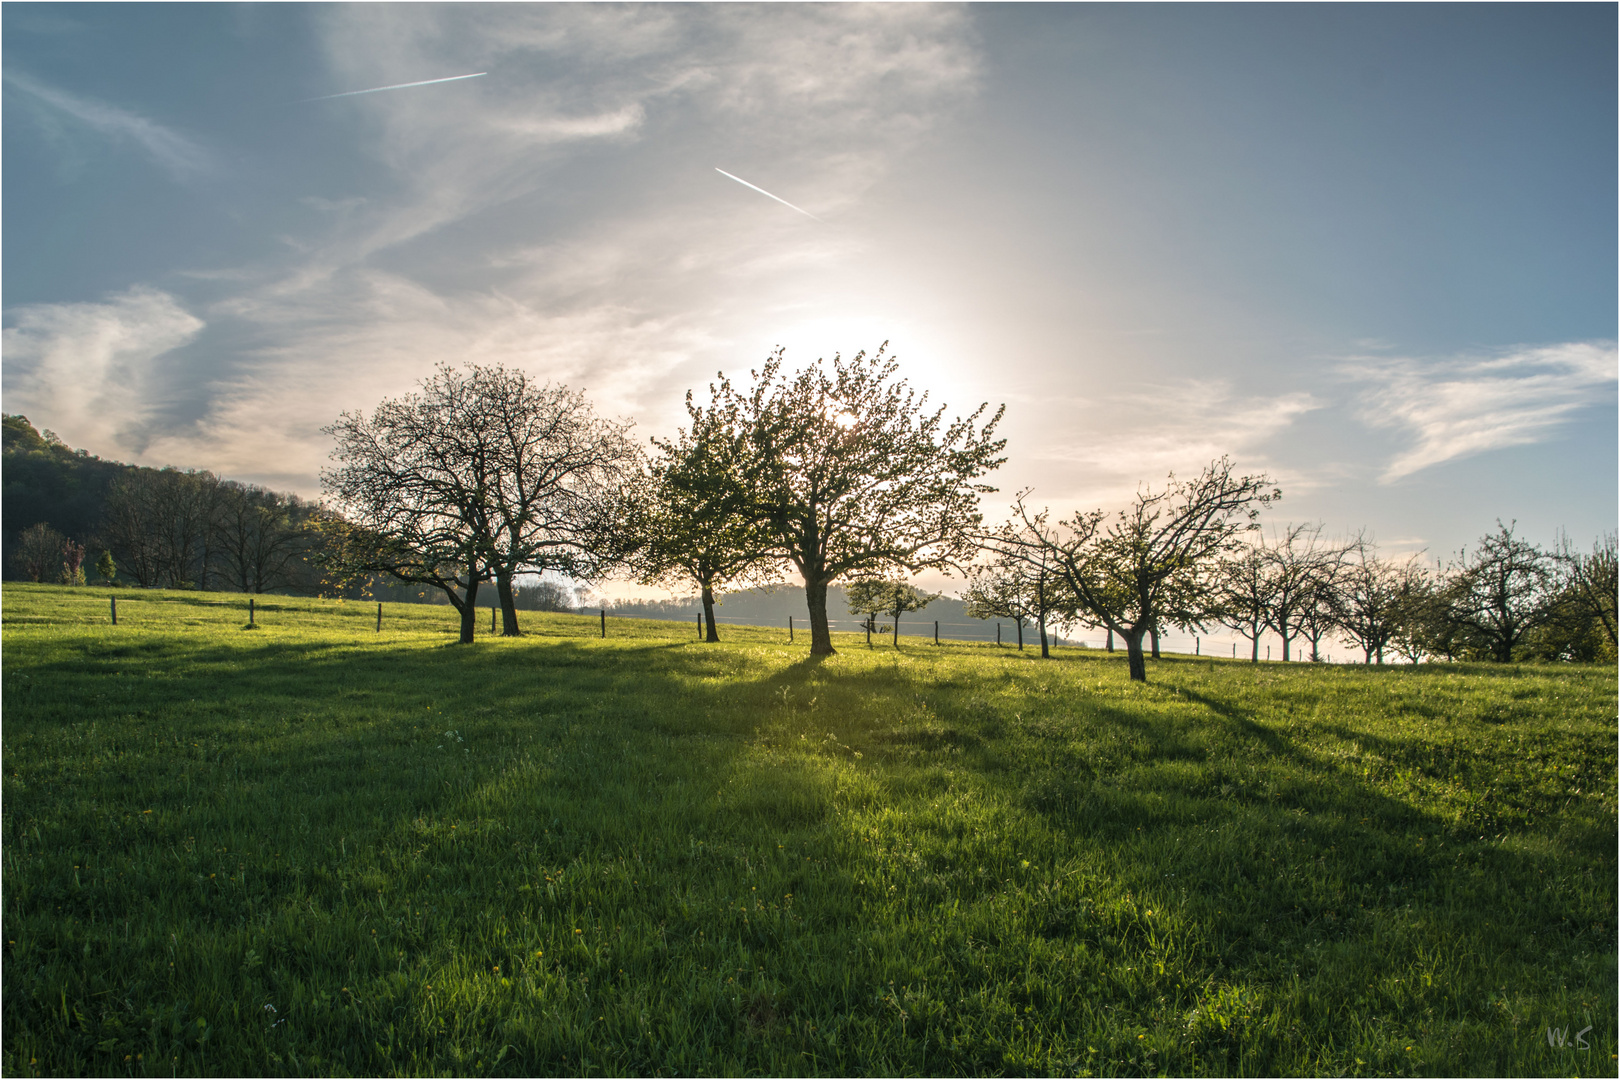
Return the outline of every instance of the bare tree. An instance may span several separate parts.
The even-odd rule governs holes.
[[[495,482],[494,448],[479,445],[474,413],[459,379],[425,383],[426,392],[383,401],[369,417],[362,413],[343,413],[338,422],[324,430],[338,441],[332,455],[340,466],[322,472],[322,484],[339,513],[323,520],[323,560],[337,579],[379,573],[440,589],[461,616],[461,643],[472,643],[476,628],[476,599],[479,585],[491,579],[493,515],[488,493]]]
[[[1047,550],[1085,614],[1125,639],[1132,680],[1147,681],[1142,638],[1158,624],[1197,626],[1220,610],[1216,571],[1219,560],[1237,549],[1241,535],[1255,529],[1259,508],[1281,496],[1264,474],[1234,477],[1230,460],[1221,457],[1191,481],[1176,481],[1173,474],[1162,491],[1140,490],[1132,506],[1110,519],[1103,510],[1076,514],[1056,527],[1037,527],[1021,495],[1015,510],[1029,538],[1013,543],[997,541],[997,549],[1032,560],[1038,547]]]
[[[49,581],[61,569],[63,562],[63,546],[67,541],[59,532],[44,522],[39,522],[20,533],[16,560],[24,574],[33,582]]]
[[[1023,648],[1023,621],[1033,620],[1038,629],[1042,658],[1050,658],[1048,625],[1055,617],[1071,623],[1078,619],[1078,605],[1056,563],[1054,551],[1037,541],[1048,526],[1048,513],[1043,510],[1033,518],[1032,526],[1022,530],[1009,523],[1002,526],[998,540],[993,542],[994,560],[988,565],[980,564],[969,569],[970,586],[964,596],[970,618],[1013,618],[1017,627],[1019,649]]]
[[[1567,576],[1570,591],[1583,615],[1600,626],[1611,650],[1616,646],[1617,601],[1620,597],[1620,562],[1617,558],[1617,534],[1612,531],[1602,535],[1596,540],[1590,553],[1574,551],[1567,535],[1561,535],[1554,555]]]
[[[945,423],[944,408],[926,413],[927,398],[896,377],[897,366],[884,347],[876,352],[807,367],[790,379],[781,375],[782,351],[772,353],[745,395],[723,380],[711,389],[717,406],[734,412],[749,444],[743,475],[752,515],[769,525],[778,554],[796,567],[805,583],[813,655],[833,654],[827,608],[827,587],[841,578],[958,568],[975,554],[979,495],[995,489],[976,481],[1001,464],[1004,441],[993,436],[1002,411],[983,424],[984,404],[967,417]]]
[[[1340,573],[1338,629],[1363,651],[1365,663],[1383,664],[1385,650],[1395,642],[1405,626],[1420,616],[1414,602],[1426,592],[1419,552],[1398,563],[1381,559],[1373,542],[1363,534],[1351,544],[1352,558],[1346,560]]]
[[[488,460],[486,495],[490,513],[490,562],[501,601],[505,637],[520,634],[512,583],[518,572],[558,572],[577,579],[592,578],[614,559],[613,535],[624,526],[615,516],[621,488],[634,472],[640,457],[627,436],[628,424],[597,417],[583,393],[558,385],[537,383],[521,372],[499,366],[469,364],[463,373],[443,367],[424,387],[426,391],[464,400],[468,413],[450,440],[468,462]]]
[[[213,522],[213,555],[220,574],[229,586],[241,592],[261,593],[288,583],[291,571],[310,550],[312,508],[294,496],[284,496],[260,487],[229,481],[221,482]]]
[[[1272,543],[1259,545],[1269,583],[1265,620],[1266,626],[1282,638],[1282,660],[1291,659],[1291,640],[1305,632],[1305,622],[1320,596],[1322,583],[1330,577],[1336,564],[1342,559],[1343,548],[1322,544],[1320,524],[1289,525]]]
[[[1266,628],[1267,614],[1271,606],[1271,579],[1268,573],[1268,563],[1262,547],[1246,543],[1221,562],[1218,574],[1218,606],[1221,622],[1236,630],[1251,642],[1251,662],[1259,663],[1259,641]]]

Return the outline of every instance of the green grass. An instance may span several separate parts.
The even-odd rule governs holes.
[[[4,1074],[239,1074],[1616,1074],[1616,671],[1604,666],[1321,667],[1176,658],[1151,664],[1148,686],[1128,682],[1123,656],[913,642],[869,651],[852,636],[820,664],[778,630],[733,630],[720,646],[696,644],[689,625],[613,620],[603,641],[592,618],[527,615],[528,637],[456,646],[449,608],[392,606],[379,635],[374,605],[268,598],[246,631],[244,597],[125,592],[112,628],[104,590],[8,585],[4,598]],[[1547,1028],[1567,1029],[1570,1049],[1549,1046]]]

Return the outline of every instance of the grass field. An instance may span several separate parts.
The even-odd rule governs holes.
[[[688,624],[616,621],[527,614],[528,637],[457,646],[449,608],[391,606],[379,634],[373,605],[265,598],[247,631],[244,597],[122,592],[119,627],[107,625],[107,591],[9,584],[4,593],[4,1074],[1007,1074],[1616,1075],[1616,671],[1603,666],[1322,667],[1176,658],[1150,664],[1148,686],[1128,683],[1123,655],[910,642],[869,651],[852,636],[824,663],[776,630],[727,631],[726,643],[702,646]]]

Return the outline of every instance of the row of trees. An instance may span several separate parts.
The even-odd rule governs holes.
[[[332,428],[338,466],[322,474],[333,512],[323,519],[322,563],[338,577],[381,574],[439,589],[462,613],[462,641],[472,641],[478,588],[495,583],[507,634],[519,634],[513,581],[519,574],[552,572],[582,580],[625,571],[641,582],[697,590],[711,642],[719,638],[713,607],[722,591],[780,581],[791,570],[804,583],[814,655],[832,653],[826,595],[833,582],[849,581],[859,611],[896,617],[929,599],[899,578],[930,569],[968,572],[970,614],[1035,623],[1046,655],[1049,624],[1102,628],[1125,644],[1132,677],[1142,681],[1163,629],[1230,625],[1255,644],[1265,632],[1282,636],[1285,660],[1301,639],[1317,659],[1323,640],[1342,635],[1381,662],[1388,648],[1409,657],[1514,659],[1536,640],[1545,654],[1582,660],[1614,647],[1614,538],[1586,553],[1541,553],[1503,527],[1447,569],[1381,558],[1369,540],[1327,543],[1319,526],[1294,526],[1263,540],[1257,518],[1281,493],[1264,474],[1242,475],[1223,457],[1192,478],[1141,490],[1126,510],[1081,512],[1056,522],[1021,493],[1006,524],[986,529],[978,505],[1004,446],[987,405],[952,420],[904,381],[883,348],[786,374],[779,350],[741,388],[722,376],[703,401],[687,394],[688,424],[644,455],[628,437],[628,425],[596,416],[584,396],[497,366],[441,367],[416,393],[384,402],[371,414],[344,414]]]
[[[1324,640],[1340,638],[1362,650],[1366,663],[1383,663],[1388,650],[1414,662],[1426,658],[1495,660],[1536,659],[1590,661],[1615,654],[1616,545],[1613,533],[1600,538],[1590,551],[1576,551],[1566,538],[1550,553],[1514,535],[1514,526],[1498,524],[1498,529],[1446,566],[1429,566],[1420,553],[1400,559],[1383,558],[1365,535],[1341,542],[1324,541],[1321,525],[1291,525],[1268,541],[1257,534],[1228,543],[1174,569],[1164,561],[1163,597],[1155,606],[1150,588],[1130,614],[1157,611],[1144,627],[1156,658],[1158,632],[1168,626],[1198,634],[1217,624],[1229,627],[1251,643],[1251,659],[1258,663],[1260,638],[1269,633],[1281,638],[1283,660],[1290,659],[1295,641],[1308,644],[1310,659],[1319,661]],[[1121,619],[1097,618],[1097,588],[1130,586],[1129,563],[1138,562],[1134,575],[1142,578],[1148,560],[1133,560],[1124,539],[1140,534],[1139,511],[1102,538],[1070,527],[1066,534],[1047,526],[1046,516],[1022,514],[992,540],[993,561],[971,569],[970,612],[978,617],[1008,617],[1037,625],[1045,656],[1048,624],[1101,627],[1130,639]]]

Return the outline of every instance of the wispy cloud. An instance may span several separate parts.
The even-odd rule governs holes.
[[[179,181],[193,181],[215,171],[212,156],[191,139],[157,122],[124,109],[48,86],[28,76],[9,71],[4,74],[5,82],[52,109],[115,141],[132,144],[161,168]]]
[[[164,356],[193,340],[204,328],[204,322],[186,311],[172,295],[152,289],[135,288],[102,302],[26,305],[11,312],[15,324],[3,331],[4,378],[7,409],[33,414],[38,422],[49,424],[70,444],[106,454],[138,453],[147,446],[141,431],[164,393],[156,369]]]
[[[1123,501],[1142,483],[1160,484],[1169,473],[1189,477],[1224,454],[1233,458],[1242,473],[1268,471],[1291,491],[1308,482],[1306,478],[1281,471],[1271,464],[1266,444],[1322,405],[1307,392],[1244,398],[1222,380],[1188,382],[1100,400],[1087,410],[1107,414],[1107,422],[1098,426],[1109,434],[1061,442],[1035,455],[1040,460],[1071,464],[1078,488],[1066,497],[1080,506]]]
[[[1580,409],[1596,404],[1614,405],[1618,357],[1613,343],[1575,342],[1548,346],[1516,349],[1491,357],[1467,357],[1442,360],[1358,358],[1349,368],[1350,377],[1370,385],[1361,401],[1360,418],[1371,426],[1405,430],[1415,436],[1414,444],[1391,461],[1380,478],[1386,484],[1436,465],[1488,451],[1543,442]]]

